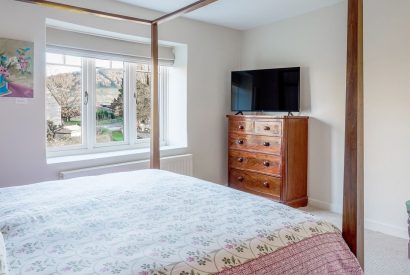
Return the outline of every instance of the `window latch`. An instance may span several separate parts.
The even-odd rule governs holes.
[[[88,103],[89,96],[87,91],[85,91],[84,98],[84,105],[87,105]]]

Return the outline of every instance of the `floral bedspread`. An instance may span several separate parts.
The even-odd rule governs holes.
[[[199,275],[217,273],[242,264],[313,236],[328,233],[340,234],[337,228],[308,214],[259,197],[197,179],[157,170],[143,170],[139,171],[60,181],[46,182],[33,185],[0,189],[0,228],[5,240],[8,266],[10,274],[136,274],[140,275],[157,274]]]

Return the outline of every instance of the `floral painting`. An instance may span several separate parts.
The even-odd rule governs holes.
[[[34,44],[30,42],[1,38],[0,39],[0,97],[12,97],[33,98],[33,64],[34,60],[33,55]]]

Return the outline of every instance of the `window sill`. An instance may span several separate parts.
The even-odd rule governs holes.
[[[70,156],[56,157],[47,157],[47,164],[56,164],[76,162],[92,160],[126,156],[131,156],[133,155],[139,158],[147,157],[150,151],[150,148],[140,148],[142,149],[123,150],[111,152],[96,153],[90,154],[86,154]],[[160,150],[166,156],[183,153],[186,153],[187,147],[185,146],[162,146]]]

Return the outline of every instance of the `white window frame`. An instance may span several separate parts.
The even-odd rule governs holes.
[[[142,64],[147,64],[147,60],[136,60],[135,57],[131,58],[102,53],[94,56],[85,53],[80,50],[53,47],[47,47],[46,53],[52,53],[82,57],[82,98],[81,102],[82,108],[81,116],[82,138],[82,144],[57,147],[48,147],[46,141],[47,155],[48,158],[90,154],[112,152],[124,150],[149,148],[150,144],[150,139],[137,139],[136,118],[136,82],[137,65]],[[96,59],[101,59],[124,62],[124,141],[120,142],[101,144],[97,143],[96,136]],[[160,66],[160,81],[159,85],[160,89],[159,103],[160,107],[160,142],[161,146],[167,146],[168,120],[167,122],[168,112],[169,76],[168,69],[169,65],[165,66]],[[85,105],[85,93],[88,92],[88,103]],[[46,62],[46,67],[49,65],[64,65],[62,64],[54,64]]]

